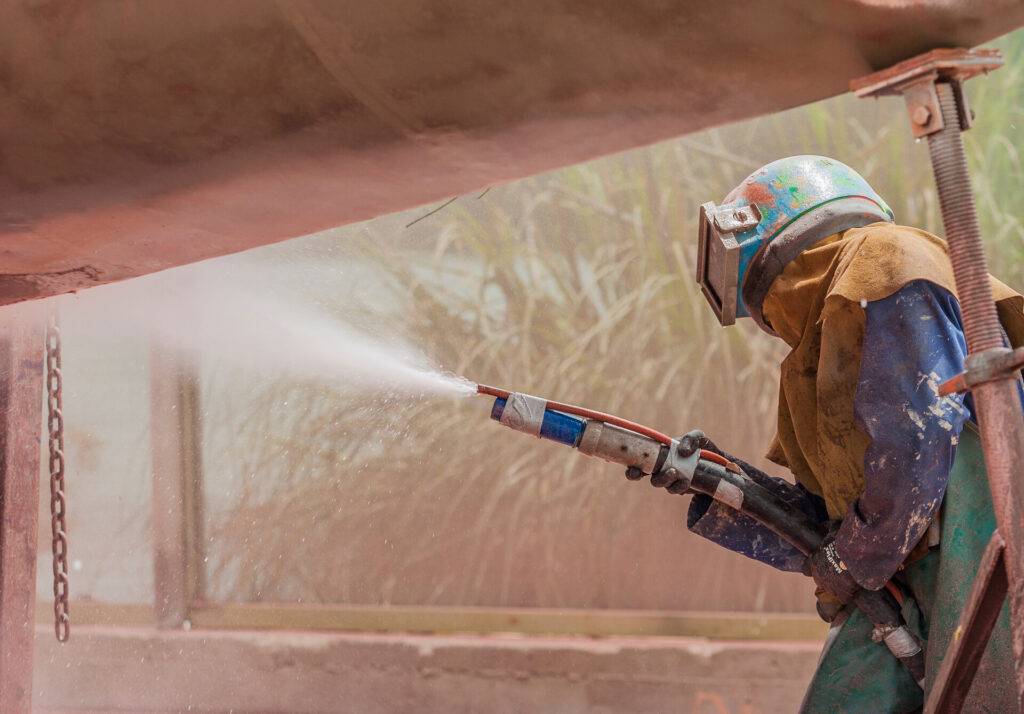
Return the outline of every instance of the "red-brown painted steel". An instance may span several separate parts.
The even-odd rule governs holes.
[[[26,714],[31,711],[33,646],[35,627],[36,574],[40,468],[44,349],[43,332],[44,325],[42,312],[34,308],[20,308],[17,318],[12,319],[9,308],[2,317],[4,323],[0,331],[0,714]]]
[[[841,0],[735,0],[730,3],[597,0],[507,3],[500,0],[404,0],[374,4],[358,0],[97,0],[86,3],[39,0],[5,5],[0,30],[0,236],[4,248],[0,304],[83,288],[362,220],[724,123],[780,110],[843,92],[848,80],[937,46],[973,46],[1024,25],[1024,4],[1007,0]]]

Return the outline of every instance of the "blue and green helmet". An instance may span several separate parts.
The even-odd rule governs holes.
[[[736,317],[751,316],[763,330],[775,334],[762,315],[762,303],[772,283],[790,261],[802,251],[824,238],[840,231],[877,222],[893,222],[893,213],[886,203],[856,171],[836,160],[819,156],[803,155],[780,159],[758,169],[728,194],[720,206],[708,201],[700,207],[697,279],[706,298],[723,326],[733,324]]]

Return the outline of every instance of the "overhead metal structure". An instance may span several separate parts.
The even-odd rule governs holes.
[[[342,0],[179,0],[171,2],[33,0],[7,4],[0,34],[0,305],[85,288],[373,217],[697,130],[787,108],[844,92],[849,80],[937,46],[973,46],[1024,25],[1024,4],[1007,0],[836,0],[740,0],[722,5],[693,0],[502,2],[495,0],[404,0],[384,4]]]

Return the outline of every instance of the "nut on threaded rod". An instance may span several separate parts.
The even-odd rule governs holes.
[[[870,75],[850,81],[850,89],[858,97],[877,97],[887,95],[899,95],[905,99],[914,137],[919,139],[940,132],[946,127],[958,126],[962,130],[970,129],[974,116],[969,109],[961,88],[964,81],[980,74],[987,73],[1002,66],[1003,60],[999,50],[936,49]],[[937,87],[941,83],[951,87],[956,99],[957,112],[953,115],[946,115],[941,110]]]

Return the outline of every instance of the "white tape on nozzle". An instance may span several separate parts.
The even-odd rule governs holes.
[[[511,393],[506,401],[499,423],[513,429],[539,437],[546,407],[546,400],[534,396],[518,393]]]

